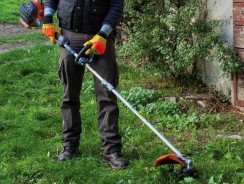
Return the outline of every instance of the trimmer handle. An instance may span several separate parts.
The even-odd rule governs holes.
[[[91,48],[90,44],[89,46],[84,46],[78,54],[75,59],[75,63],[80,64],[87,63],[88,57],[85,53],[87,50]]]
[[[69,46],[68,41],[65,37],[57,33],[55,33],[55,39],[59,46],[64,47],[65,47],[69,54],[74,55],[75,57],[75,63],[79,65],[84,65],[84,64],[93,62],[93,60],[94,54],[86,55],[85,52],[89,49],[90,49],[92,45],[84,46],[78,54],[77,55],[76,51]]]

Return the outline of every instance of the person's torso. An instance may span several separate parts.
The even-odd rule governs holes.
[[[106,16],[109,10],[110,4],[110,0],[60,0],[58,6],[58,10],[57,10],[59,22],[59,26],[62,28],[71,30],[71,31],[89,34],[95,34],[99,31]]]

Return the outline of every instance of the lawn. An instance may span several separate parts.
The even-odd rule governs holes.
[[[22,48],[15,48],[7,52],[0,53],[0,168],[0,183],[8,184],[31,183],[47,184],[51,183],[64,184],[89,184],[136,183],[155,184],[159,183],[172,184],[181,183],[212,184],[219,183],[240,184],[244,183],[244,146],[243,142],[244,118],[236,113],[215,109],[211,109],[214,105],[207,109],[199,108],[194,101],[181,99],[182,94],[187,90],[214,95],[208,89],[200,87],[200,83],[187,82],[183,85],[171,79],[162,78],[158,69],[147,66],[139,66],[131,63],[119,54],[118,61],[120,72],[120,82],[118,90],[125,97],[174,145],[183,153],[189,156],[193,161],[194,166],[198,171],[198,178],[184,177],[183,179],[179,173],[181,167],[176,165],[173,169],[166,166],[154,167],[153,162],[160,156],[171,152],[163,142],[155,135],[129,110],[119,101],[120,113],[120,128],[123,139],[123,153],[130,161],[129,168],[122,170],[115,170],[102,162],[100,150],[101,143],[97,129],[96,116],[97,112],[91,72],[86,71],[81,99],[81,114],[83,121],[83,132],[81,136],[80,153],[77,158],[61,163],[57,162],[57,156],[62,148],[61,139],[61,131],[62,121],[59,109],[63,89],[57,75],[57,71],[59,55],[59,49],[57,45],[46,44],[47,39],[37,33],[29,33],[9,36],[0,38],[1,43],[7,43],[11,44],[15,41],[27,42],[29,39],[36,44]],[[0,23],[18,23],[18,6],[22,1],[8,1],[4,0],[0,2]],[[176,102],[164,102],[166,96],[173,96],[180,100]],[[220,98],[219,104],[229,104],[225,100]],[[233,139],[233,135],[239,136]],[[119,51],[121,46],[117,45]],[[216,100],[211,103],[216,104]]]

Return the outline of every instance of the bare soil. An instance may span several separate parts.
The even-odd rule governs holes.
[[[0,24],[0,36],[9,36],[19,34],[23,34],[30,33],[34,31],[41,31],[38,29],[34,28],[28,29],[23,26],[20,24]]]
[[[28,29],[23,26],[20,24],[0,24],[0,36],[13,36],[19,34],[23,34],[36,32],[40,31],[39,29],[35,28]],[[29,46],[34,44],[31,42],[26,42],[24,43],[0,43],[0,53],[6,52],[16,48],[19,48]]]

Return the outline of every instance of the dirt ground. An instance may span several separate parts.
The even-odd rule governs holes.
[[[34,31],[40,31],[36,29],[28,29],[24,28],[21,24],[0,24],[0,36],[9,36],[13,35],[26,33],[30,33]]]
[[[23,34],[37,32],[41,30],[35,28],[29,29],[27,29],[20,24],[0,24],[0,37],[6,36],[10,36],[19,34]],[[29,45],[30,45],[34,44],[30,42],[10,44],[8,43],[1,43],[0,41],[0,53],[6,52],[12,49],[17,48],[25,47]]]

